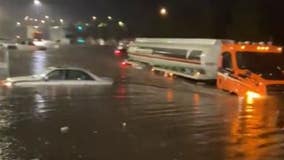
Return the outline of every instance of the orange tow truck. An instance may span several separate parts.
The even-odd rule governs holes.
[[[282,54],[282,47],[262,43],[258,44],[242,43],[233,44],[226,44],[222,46],[222,52],[218,62],[217,81],[217,88],[224,90],[242,97],[258,98],[266,96],[284,94],[284,54]]]

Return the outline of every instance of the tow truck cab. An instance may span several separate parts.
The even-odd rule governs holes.
[[[248,96],[257,98],[262,96],[280,94],[284,94],[284,56],[282,53],[282,48],[277,46],[260,44],[226,44],[222,46],[222,52],[218,62],[217,81],[217,86],[218,88],[243,97]]]

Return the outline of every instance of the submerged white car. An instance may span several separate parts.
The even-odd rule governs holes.
[[[8,78],[4,81],[4,85],[7,87],[23,87],[44,86],[67,86],[94,85],[112,85],[114,81],[110,78],[104,77],[99,77],[95,75],[87,70],[79,68],[72,68],[68,67],[67,69],[66,67],[62,68],[52,67],[48,69],[48,70],[41,74],[37,75],[18,77],[14,77]]]

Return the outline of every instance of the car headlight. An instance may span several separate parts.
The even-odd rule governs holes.
[[[261,95],[258,93],[251,91],[247,91],[246,94],[246,104],[250,105],[254,104],[255,100],[256,99],[261,98]]]

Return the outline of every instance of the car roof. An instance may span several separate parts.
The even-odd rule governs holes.
[[[48,67],[48,71],[59,70],[77,70],[81,71],[94,75],[93,73],[86,69],[78,67],[56,67],[52,66],[54,67]]]

